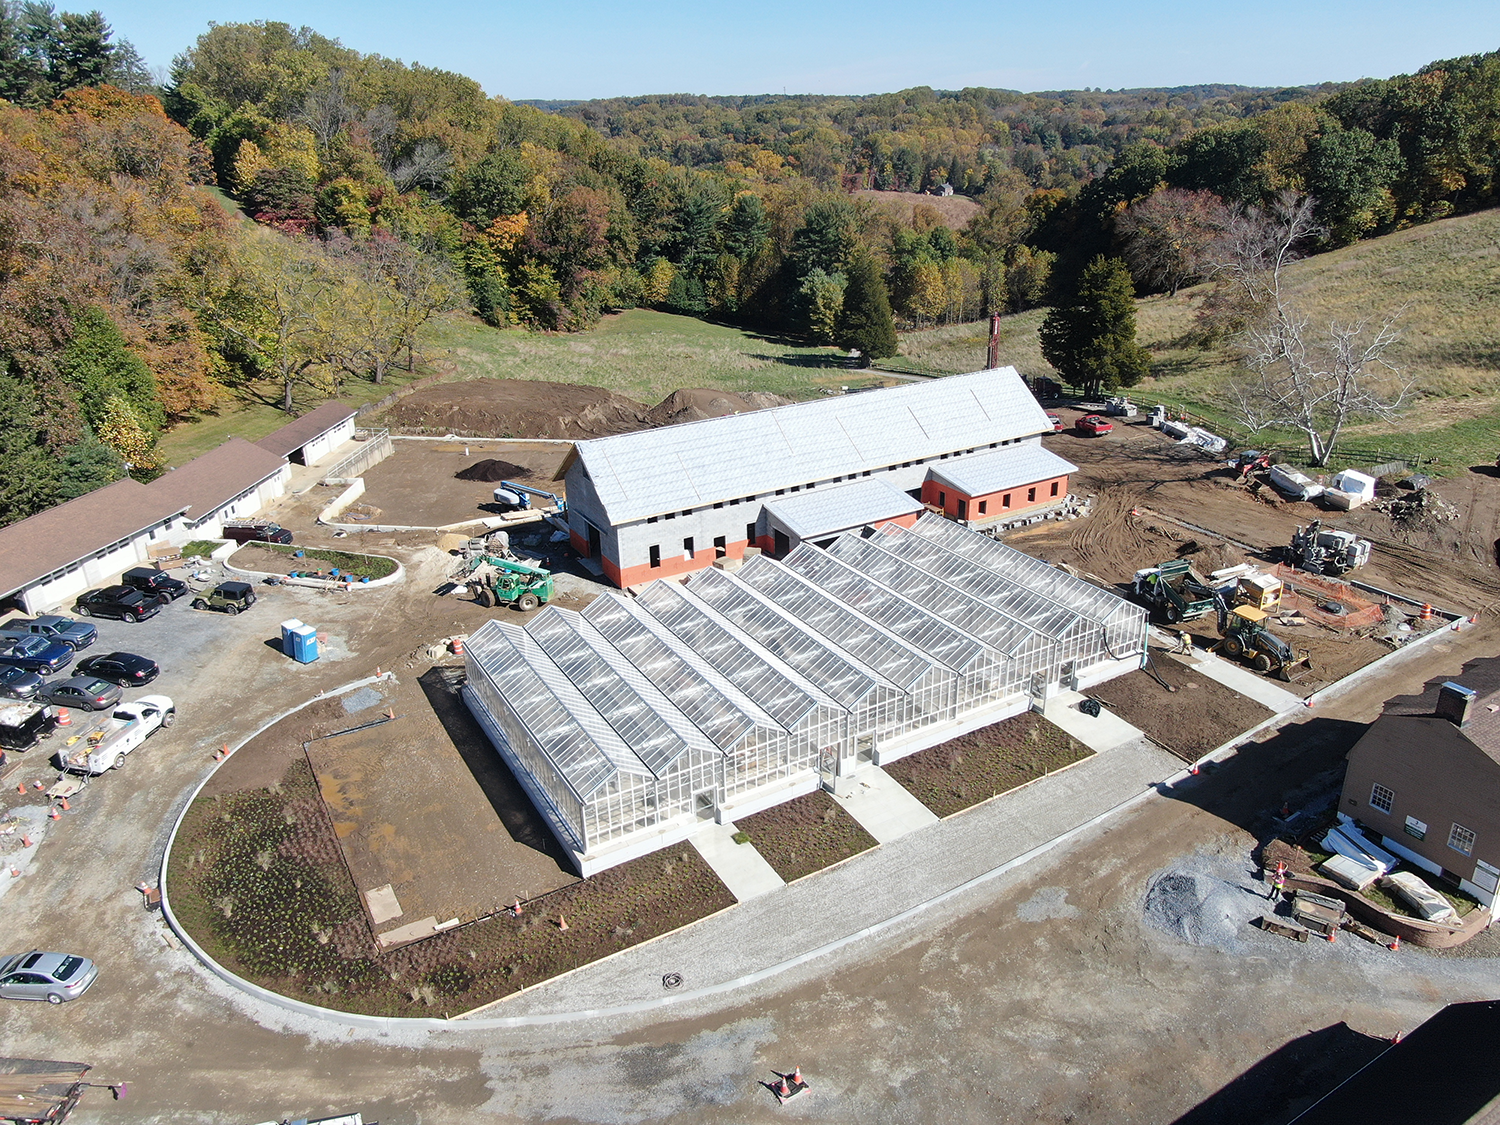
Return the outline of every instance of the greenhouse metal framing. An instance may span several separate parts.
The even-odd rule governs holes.
[[[783,561],[755,557],[736,572],[709,568],[683,583],[654,582],[633,598],[610,591],[580,613],[551,605],[520,626],[492,619],[468,639],[465,700],[582,874],[587,875],[684,839],[706,819],[731,821],[823,786],[836,790],[854,783],[861,769],[932,746],[969,729],[1041,706],[1058,690],[1079,689],[1140,666],[1145,654],[1146,612],[1107,591],[932,514],[908,528],[892,525],[839,536],[826,550],[803,543]]]

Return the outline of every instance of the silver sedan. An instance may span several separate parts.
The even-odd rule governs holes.
[[[45,1001],[56,1004],[75,999],[86,991],[97,980],[98,968],[90,959],[79,956],[52,952],[33,951],[0,959],[0,998]]]

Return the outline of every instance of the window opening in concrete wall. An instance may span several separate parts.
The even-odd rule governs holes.
[[[1050,488],[1050,494],[1053,498],[1059,495],[1060,482],[1056,481],[1052,481]]]
[[[727,536],[717,536],[713,541],[716,554],[716,558],[722,558],[727,556]]]
[[[1036,500],[1036,487],[1029,487],[1027,493],[1027,502],[1030,503]]]
[[[756,538],[756,524],[752,522],[746,525],[746,538],[752,546],[755,542]]]
[[[968,519],[968,500],[961,498],[957,502],[957,514],[960,519]]]
[[[683,547],[684,555],[687,559],[691,559],[695,557],[694,542],[694,537],[685,537],[683,541]]]
[[[1006,509],[1010,508],[1012,505],[1012,497],[1010,493],[1005,493],[1002,498],[1002,507]]]
[[[981,500],[978,504],[978,512],[981,516],[987,513],[987,500]]]

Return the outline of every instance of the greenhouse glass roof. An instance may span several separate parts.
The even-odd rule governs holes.
[[[890,682],[852,658],[845,656],[787,617],[722,571],[710,569],[697,573],[686,587],[689,594],[700,600],[845,708],[856,708],[878,688],[893,686]]]
[[[775,718],[778,724],[788,730],[794,729],[820,705],[840,706],[810,684],[799,680],[793,670],[774,662],[699,605],[689,599],[681,587],[669,582],[655,582],[642,589],[636,602]]]
[[[874,542],[845,533],[828,548],[830,554],[868,577],[884,585],[1001,652],[1010,655],[1021,652],[1036,635],[1036,631],[1027,624],[969,595],[953,589],[948,583],[876,546]]]
[[[566,680],[535,643],[522,630],[490,621],[469,637],[466,651],[496,687],[522,723],[580,800],[585,800],[619,773],[649,774],[644,764]]]
[[[877,622],[948,668],[962,672],[984,653],[984,644],[893,591],[870,581],[867,577],[820,549],[804,544],[795,549],[783,562],[787,569],[823,590],[843,604]]]
[[[730,750],[758,725],[780,726],[774,719],[695,654],[681,652],[657,633],[616,594],[599,597],[584,612],[583,617],[712,740],[721,750]]]
[[[754,589],[809,628],[904,690],[908,689],[933,668],[936,663],[918,648],[885,631],[871,616],[850,609],[789,569],[762,556],[753,559],[734,575],[735,579]]]

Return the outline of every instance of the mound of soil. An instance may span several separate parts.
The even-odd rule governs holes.
[[[525,479],[533,476],[532,471],[522,466],[499,459],[483,459],[454,474],[455,479],[469,481],[488,482],[492,483],[507,480]]]
[[[410,433],[453,434],[469,436],[579,440],[782,405],[791,400],[765,392],[736,393],[701,389],[677,390],[653,408],[599,387],[538,381],[481,379],[432,385],[403,398],[390,408],[385,419],[392,428]],[[496,477],[465,476],[460,479],[488,481],[513,478],[512,469]]]

